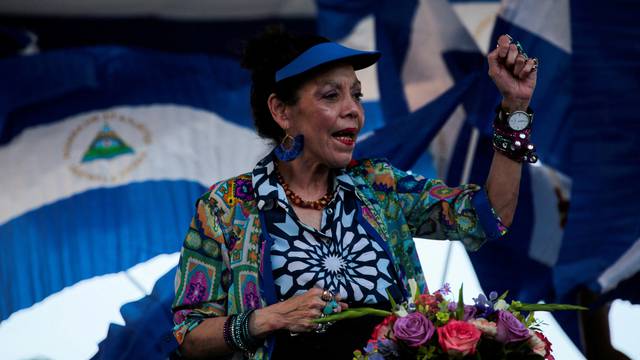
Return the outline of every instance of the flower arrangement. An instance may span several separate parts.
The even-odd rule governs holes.
[[[393,308],[390,312],[369,308],[348,309],[320,320],[324,322],[369,315],[384,316],[384,320],[376,326],[366,347],[362,350],[354,350],[354,360],[411,359],[538,359],[553,360],[551,344],[540,329],[541,322],[534,318],[534,311],[581,310],[586,308],[564,304],[527,304],[516,301],[506,302],[507,292],[499,296],[493,291],[488,298],[482,294],[474,299],[474,305],[464,305],[463,300],[463,288],[459,289],[458,302],[450,298],[451,292],[448,284],[433,293],[418,293],[415,281],[409,280],[412,297],[405,303],[397,304],[389,297]]]

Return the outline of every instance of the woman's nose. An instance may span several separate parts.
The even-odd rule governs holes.
[[[361,116],[362,109],[360,101],[350,97],[344,102],[346,103],[344,106],[343,113],[345,117],[353,117],[357,118],[357,117]]]

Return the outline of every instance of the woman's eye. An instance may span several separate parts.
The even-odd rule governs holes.
[[[329,99],[334,99],[338,97],[338,94],[335,92],[329,92],[331,93],[326,93],[324,96],[324,98]]]
[[[363,96],[362,92],[358,92],[353,94],[354,99],[358,100],[356,101],[361,101]]]

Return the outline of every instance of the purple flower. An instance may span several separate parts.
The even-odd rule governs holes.
[[[517,342],[526,340],[531,336],[528,328],[510,312],[500,310],[502,311],[498,311],[498,317],[496,322],[497,328],[496,340],[502,343],[506,343]]]
[[[435,328],[432,322],[419,312],[409,313],[407,316],[398,318],[393,325],[393,330],[396,337],[398,339],[405,342],[409,347],[418,347],[428,341],[434,335]]]
[[[484,294],[479,294],[479,296],[478,297],[473,299],[475,303],[475,305],[477,312],[477,317],[480,317],[485,318],[494,313],[493,304],[492,302],[488,300]]]
[[[369,341],[366,346],[365,345],[364,352],[367,354],[372,354],[376,350],[376,346],[375,342]]]
[[[476,306],[470,305],[464,305],[464,310],[463,321],[467,321],[474,318],[477,312]],[[448,310],[455,313],[457,309],[457,302],[453,301],[451,301],[448,305]]]
[[[457,303],[456,301],[452,301],[448,303],[448,308],[447,306],[448,311],[453,312],[455,312],[457,308]]]
[[[476,307],[471,305],[465,305],[464,308],[464,315],[463,320],[466,321],[475,318],[477,311]]]
[[[451,288],[449,283],[444,283],[442,287],[439,291],[441,294],[446,295],[450,294],[451,292]]]
[[[389,339],[382,339],[378,341],[378,352],[386,359],[399,359],[399,354],[397,344],[393,341]]]

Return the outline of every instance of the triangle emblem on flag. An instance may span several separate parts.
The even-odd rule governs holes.
[[[109,125],[105,121],[105,123],[102,129],[96,136],[82,158],[83,163],[101,159],[110,159],[125,154],[130,154],[134,153],[134,150],[124,142],[116,132],[111,129]]]

